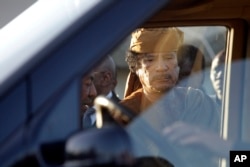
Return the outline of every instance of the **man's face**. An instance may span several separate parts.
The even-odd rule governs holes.
[[[102,90],[103,86],[102,86],[104,81],[103,79],[104,75],[104,71],[99,70],[101,69],[96,69],[94,72],[94,78],[93,82],[94,84],[98,95],[102,93]]]
[[[223,88],[224,72],[224,62],[221,61],[219,57],[216,57],[213,61],[211,67],[210,77],[212,82],[212,84],[216,92],[218,98],[221,99],[222,99]]]
[[[168,53],[161,53],[143,54],[139,55],[139,66],[136,71],[137,74],[143,86],[144,90],[148,92],[148,93],[159,92],[165,92],[169,90],[173,87],[174,87],[178,79],[179,69],[179,65],[178,67],[176,52],[170,52]]]
[[[96,89],[93,82],[93,78],[92,74],[89,74],[84,77],[83,77],[82,81],[82,85],[81,100],[81,106],[82,110],[85,110],[86,109],[86,105],[91,106],[93,106],[93,102],[95,98],[97,95]]]
[[[105,92],[107,88],[107,85],[113,84],[111,82],[111,75],[109,71],[108,70],[100,69],[96,68],[98,69],[94,69],[93,72],[94,78],[93,82],[94,84],[98,95],[106,95]]]

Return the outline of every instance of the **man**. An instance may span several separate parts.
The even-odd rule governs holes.
[[[94,84],[96,88],[97,92],[97,95],[103,95],[110,99],[111,99],[116,102],[119,102],[120,100],[116,95],[115,91],[114,91],[117,84],[117,79],[116,66],[112,57],[110,56],[108,56],[105,60],[101,62],[101,64],[96,67],[93,71],[94,71]]]
[[[220,51],[214,58],[212,62],[210,74],[210,78],[214,89],[215,91],[216,96],[215,97],[216,102],[221,106],[221,104],[223,93],[223,84],[224,76],[225,58],[225,51],[223,50],[224,51]]]
[[[128,79],[128,85],[125,91],[125,99],[120,103],[131,109],[137,113],[139,113],[144,110],[154,102],[160,98],[166,92],[170,90],[174,87],[178,80],[179,68],[176,56],[176,53],[183,40],[183,36],[182,32],[177,29],[173,28],[166,29],[139,29],[134,32],[132,36],[130,47],[130,51],[127,56],[126,60],[128,64],[131,71],[130,75]],[[141,82],[142,88],[134,92],[129,88],[134,86],[135,82]],[[132,95],[129,95],[131,91]],[[170,44],[165,44],[168,42]]]
[[[82,78],[82,82],[81,99],[81,117],[83,120],[83,126],[89,126],[91,120],[88,119],[92,119],[89,117],[86,119],[88,120],[84,119],[86,116],[86,112],[93,106],[93,102],[96,96],[97,96],[97,92],[93,82],[94,78],[93,73],[90,73],[88,74]]]
[[[92,70],[92,81],[96,90],[96,94],[95,97],[99,95],[103,95],[110,99],[111,99],[116,102],[119,102],[120,100],[116,95],[114,90],[117,84],[117,80],[116,67],[112,57],[108,56],[107,58],[100,63],[97,67]],[[90,128],[95,126],[96,118],[95,113],[95,109],[92,104],[86,111],[84,114],[83,119],[83,127],[86,128]]]
[[[132,35],[129,53],[126,58],[130,71],[125,92],[125,98],[119,103],[128,108],[133,112],[139,115],[141,113],[140,118],[136,119],[129,127],[136,125],[137,120],[142,120],[148,124],[159,132],[163,131],[167,127],[178,121],[179,121],[205,129],[209,129],[218,133],[220,120],[219,113],[215,104],[214,101],[200,90],[189,87],[175,87],[178,80],[179,68],[177,58],[177,52],[183,41],[183,34],[178,28],[142,28],[136,30]],[[200,158],[206,160],[201,162],[205,162],[209,157],[201,155],[199,151],[187,150],[177,145],[174,149],[179,152],[181,157],[192,163],[196,163],[193,158]],[[135,138],[139,136],[140,130],[135,134]],[[117,119],[125,124],[130,123]],[[143,141],[138,139],[141,146]],[[147,142],[146,144],[142,147],[147,147]],[[210,166],[207,162],[205,166]],[[170,138],[173,136],[167,136]]]
[[[159,105],[155,105],[158,111],[161,110],[161,113],[166,115],[164,122],[172,123],[175,121],[180,120],[201,126],[205,128],[210,128],[216,131],[219,129],[219,124],[220,118],[216,105],[211,98],[198,89],[193,89],[190,87],[175,87],[178,80],[179,70],[176,53],[183,41],[183,34],[178,28],[150,28],[146,29],[142,28],[135,31],[132,36],[129,52],[126,59],[130,69],[130,73],[128,77],[125,93],[125,98],[120,103],[137,114],[139,114],[149,108],[157,101]],[[163,106],[165,107],[157,108],[159,106]]]

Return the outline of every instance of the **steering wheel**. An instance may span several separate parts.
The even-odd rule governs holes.
[[[96,126],[97,128],[101,128],[106,124],[114,123],[119,125],[123,125],[123,126],[133,121],[133,120],[137,115],[131,111],[114,102],[106,97],[102,96],[99,96],[95,98],[94,104],[96,108]],[[158,134],[146,121],[142,121],[144,130],[140,130],[140,134],[141,133],[143,138],[148,138],[153,141],[159,145],[161,150],[167,150],[168,153],[167,153],[166,157],[169,157],[170,162],[174,164],[175,167],[186,167],[187,163],[178,155],[171,145]],[[155,159],[157,157],[152,157],[152,159],[154,158]],[[140,157],[139,159],[143,158],[144,157]]]

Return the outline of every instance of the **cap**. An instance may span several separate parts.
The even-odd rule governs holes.
[[[135,52],[138,53],[157,53],[170,52],[177,51],[179,47],[183,42],[183,32],[177,28],[175,27],[170,27],[166,28],[140,28],[133,32],[132,35],[130,46],[130,50]]]

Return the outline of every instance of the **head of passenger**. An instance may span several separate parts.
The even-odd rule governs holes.
[[[126,58],[126,60],[132,73],[135,73],[138,77],[143,89],[143,93],[147,95],[152,94],[160,94],[164,93],[168,91],[176,85],[178,78],[179,72],[179,68],[177,60],[177,51],[179,47],[183,41],[183,33],[179,29],[170,27],[172,28],[156,28],[158,29],[150,28],[145,28],[137,29],[134,33],[133,31],[129,52]]]
[[[90,73],[86,75],[82,78],[81,93],[81,111],[84,112],[85,112],[87,108],[93,106],[93,104],[94,100],[97,95],[97,92],[93,82],[94,78],[92,73]]]
[[[117,84],[117,80],[116,67],[115,63],[112,57],[110,56],[109,56],[100,63],[93,71],[94,75],[94,84],[96,88],[97,94],[98,95],[105,95],[105,96],[112,91],[114,91],[115,88]]]
[[[202,89],[202,85],[204,80],[203,70],[205,69],[205,59],[204,55],[200,49],[192,45],[188,44],[183,44],[179,49],[177,53],[178,57],[178,63],[180,68],[179,77],[179,86],[188,87],[190,87]]]
[[[215,56],[212,62],[210,74],[210,78],[212,82],[213,87],[215,91],[216,95],[219,100],[222,100],[223,90],[224,71],[225,63],[225,51],[221,51]]]

